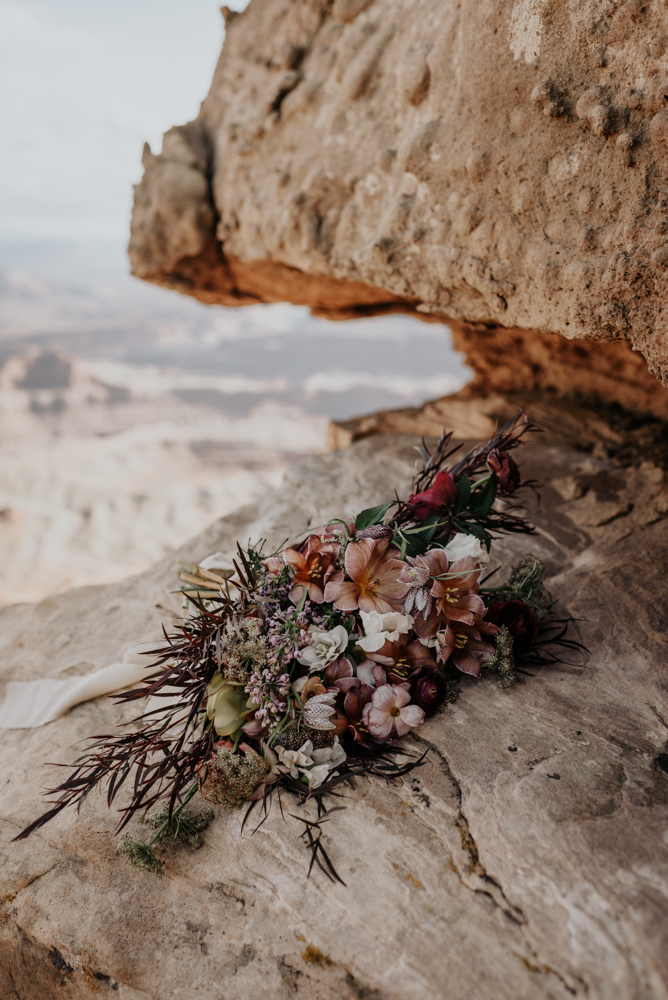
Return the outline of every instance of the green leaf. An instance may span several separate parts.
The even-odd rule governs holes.
[[[488,514],[496,498],[497,490],[497,478],[493,474],[481,490],[475,492],[469,504],[469,510],[474,514],[478,516],[484,516]]]
[[[458,521],[455,526],[457,530],[467,534],[472,534],[485,544],[488,552],[490,551],[492,540],[491,536],[488,533],[480,524],[473,522]]]
[[[471,483],[469,477],[465,474],[457,484],[457,499],[455,503],[454,512],[455,516],[465,510],[469,503],[471,495]]]
[[[371,508],[365,509],[358,514],[355,521],[355,530],[358,532],[373,525],[381,523],[390,507],[394,505],[397,501],[393,501]]]
[[[349,635],[350,635],[355,625],[355,620],[354,616],[352,616],[342,624]]]

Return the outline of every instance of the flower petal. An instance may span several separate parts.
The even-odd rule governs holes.
[[[400,716],[395,719],[398,735],[406,735],[398,730],[400,723],[406,725],[407,729],[416,727],[420,725],[424,722],[425,715],[424,710],[417,705],[411,704],[404,707],[401,711]]]

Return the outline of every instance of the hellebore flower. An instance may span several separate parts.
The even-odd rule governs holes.
[[[412,702],[422,708],[427,716],[431,715],[444,703],[447,693],[447,683],[445,678],[435,665],[421,667],[410,676],[410,692]]]
[[[285,769],[284,773],[289,773],[294,779],[299,777],[299,768],[312,766],[313,762],[311,755],[313,751],[313,745],[311,741],[307,741],[297,750],[287,750],[281,746],[277,746],[275,750],[280,762]]]
[[[398,557],[398,550],[390,546],[389,540],[365,538],[358,542],[351,542],[346,549],[345,560],[345,569],[350,580],[346,581],[343,571],[339,571],[330,578],[325,587],[325,600],[333,603],[336,608],[343,611],[360,611],[386,613],[400,609],[408,587],[397,580],[403,564]]]
[[[318,671],[323,669],[346,649],[349,641],[349,636],[344,626],[340,625],[328,631],[319,630],[316,626],[311,625],[308,630],[313,639],[313,643],[303,648],[297,658],[300,664],[309,667],[310,672]]]
[[[389,685],[384,685],[375,690],[371,700],[364,708],[363,718],[371,734],[378,738],[387,738],[395,731],[397,736],[404,736],[413,728],[422,724],[425,717],[425,711],[417,705],[409,705],[410,699],[410,693],[403,686]]]
[[[489,467],[496,475],[499,483],[505,492],[510,493],[514,492],[519,486],[521,482],[521,475],[517,466],[512,457],[506,451],[500,452],[496,449],[492,449],[487,456],[487,462]]]
[[[392,612],[381,614],[375,611],[368,613],[362,610],[360,614],[365,632],[365,636],[357,641],[357,645],[367,653],[379,651],[387,641],[393,642],[399,639],[401,635],[409,632],[413,624],[413,618],[409,615],[403,615],[398,612]]]
[[[332,771],[346,760],[347,755],[339,743],[337,735],[331,747],[314,750],[311,741],[305,742],[300,749],[295,751],[287,750],[281,746],[276,747],[276,753],[280,761],[279,770],[288,774],[295,779],[299,778],[308,785],[309,791],[318,787],[324,782]]]
[[[207,718],[212,719],[216,733],[220,736],[228,736],[233,734],[242,727],[247,716],[258,707],[250,700],[245,690],[245,682],[234,682],[224,679],[220,672],[216,672],[211,680],[207,693]]]
[[[528,649],[533,646],[537,638],[537,619],[532,609],[519,599],[505,602],[496,602],[488,607],[485,620],[499,627],[505,626],[512,636],[515,649],[519,651]]]
[[[452,507],[457,497],[457,488],[452,475],[446,471],[441,471],[436,476],[430,488],[417,494],[410,495],[407,504],[416,520],[425,521],[435,514],[443,513]]]
[[[444,551],[450,563],[455,562],[465,557],[471,557],[478,563],[485,565],[489,559],[489,554],[478,538],[473,535],[462,533],[457,533],[448,543],[445,547]]]
[[[324,589],[326,582],[334,571],[334,565],[339,552],[339,544],[332,542],[324,543],[317,535],[313,534],[309,536],[306,552],[302,553],[294,548],[287,548],[284,552],[283,557],[285,562],[293,571],[292,587],[289,594],[290,600],[297,604],[306,588],[309,599],[314,603],[321,604],[324,600]]]

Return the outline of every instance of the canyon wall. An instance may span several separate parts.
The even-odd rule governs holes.
[[[643,355],[650,373],[668,382],[668,66],[668,10],[659,0],[412,0],[253,0],[242,14],[223,10],[228,25],[223,51],[198,119],[166,133],[162,154],[144,153],[145,175],[136,190],[130,254],[135,275],[211,302],[231,305],[282,300],[309,305],[316,314],[337,318],[399,310],[453,324],[473,368],[489,347],[510,346],[516,387],[527,388],[526,372],[533,369],[534,388],[550,386],[552,377],[531,365],[532,341],[546,342],[558,369],[566,355],[569,388],[588,391],[588,365],[552,333],[572,341],[595,341],[587,356],[608,373],[607,395],[622,402],[618,385],[639,385],[635,406],[664,411],[663,393],[627,348]],[[493,384],[496,370],[482,359],[477,374]]]

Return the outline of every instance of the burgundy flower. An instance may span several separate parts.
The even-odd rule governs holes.
[[[353,687],[346,693],[344,701],[344,710],[347,720],[348,733],[352,736],[354,740],[368,746],[372,743],[368,727],[363,718],[365,706],[371,701],[375,689],[369,684],[363,684],[359,687]]]
[[[421,707],[427,716],[432,715],[445,700],[447,693],[447,683],[445,677],[435,666],[422,666],[409,677],[411,701]]]
[[[441,471],[436,476],[430,488],[417,494],[412,494],[408,499],[407,504],[415,518],[421,521],[425,521],[433,515],[447,510],[452,507],[457,497],[457,489],[452,475],[446,471]]]
[[[494,449],[488,453],[487,460],[489,467],[496,475],[499,483],[505,492],[514,492],[519,486],[521,482],[521,476],[518,468],[515,462],[508,452],[499,452],[498,449]]]
[[[513,637],[514,645],[517,650],[527,650],[535,643],[537,636],[537,619],[531,608],[518,599],[505,602],[494,602],[487,610],[486,617],[487,621],[500,627],[505,626]]]

